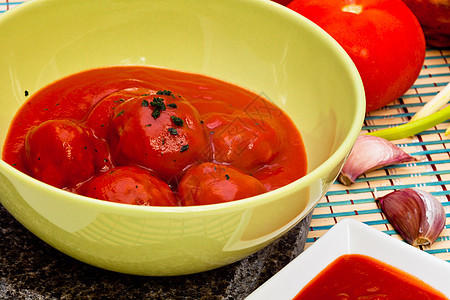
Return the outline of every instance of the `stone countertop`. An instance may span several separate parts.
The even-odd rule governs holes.
[[[243,299],[303,251],[311,219],[311,214],[286,234],[270,245],[247,258],[230,265],[210,271],[192,275],[169,277],[147,277],[121,274],[97,268],[78,261],[54,249],[43,242],[27,230],[10,215],[4,207],[0,205],[0,299],[98,299],[102,298],[119,299],[229,299]]]

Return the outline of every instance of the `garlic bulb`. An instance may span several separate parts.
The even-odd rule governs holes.
[[[381,168],[382,167],[398,163],[415,161],[417,160],[392,143],[382,138],[368,135],[360,135],[357,139],[338,178],[339,181],[345,185],[349,185],[355,182],[356,178],[357,178],[364,173]]]
[[[414,188],[408,188],[395,191],[382,197],[378,198],[381,208],[388,220],[405,241],[414,246],[424,245],[425,246],[431,245],[438,237],[444,228],[446,221],[445,209],[442,205],[434,196],[427,192]]]

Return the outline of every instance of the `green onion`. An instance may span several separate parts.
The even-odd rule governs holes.
[[[369,135],[377,136],[391,141],[405,138],[414,135],[432,127],[441,123],[445,121],[450,118],[450,106],[447,107],[426,117],[424,117],[415,121],[411,121],[402,125],[394,127],[367,133]]]
[[[443,106],[447,104],[450,99],[450,82],[447,86],[436,95],[419,110],[411,119],[411,121],[415,121],[421,119],[430,115],[440,110]]]
[[[450,83],[436,95],[420,110],[413,116],[409,122],[399,126],[369,133],[367,134],[370,135],[377,136],[389,140],[396,140],[412,136],[445,121],[450,118],[450,112],[449,107],[439,110],[446,105],[450,99]],[[446,130],[445,135],[450,134],[450,127]]]

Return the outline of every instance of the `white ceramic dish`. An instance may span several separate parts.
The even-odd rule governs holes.
[[[278,300],[291,299],[311,280],[330,263],[338,257],[344,254],[362,254],[370,256],[405,271],[427,283],[450,298],[450,264],[444,261],[392,237],[358,221],[351,219],[344,219],[334,226],[315,243],[245,299],[249,300],[278,299]]]

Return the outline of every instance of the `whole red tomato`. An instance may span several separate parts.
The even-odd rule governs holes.
[[[287,6],[317,24],[335,39],[346,51],[352,59],[360,74],[365,89],[367,106],[365,111],[372,111],[382,107],[400,97],[410,88],[417,78],[422,67],[425,56],[425,39],[421,28],[416,18],[406,5],[400,0],[295,0]]]

